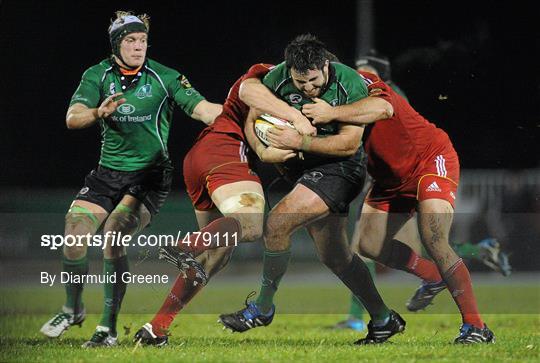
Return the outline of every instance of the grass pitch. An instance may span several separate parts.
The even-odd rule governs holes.
[[[473,362],[522,361],[538,362],[540,341],[539,292],[538,286],[480,286],[476,289],[481,309],[488,312],[484,318],[496,335],[496,344],[477,346],[456,346],[451,343],[457,332],[460,322],[459,315],[447,313],[453,309],[447,293],[440,294],[433,309],[416,314],[402,314],[408,323],[405,333],[392,338],[392,343],[377,346],[361,347],[351,344],[365,334],[348,331],[336,331],[328,328],[344,316],[348,303],[348,296],[344,288],[329,286],[320,287],[309,285],[282,287],[277,300],[278,314],[271,326],[241,334],[224,331],[216,321],[218,312],[228,312],[240,308],[248,286],[211,286],[193,301],[192,305],[178,317],[171,329],[170,345],[164,348],[136,347],[131,340],[136,330],[151,318],[166,292],[166,287],[129,289],[119,322],[120,347],[88,350],[80,348],[81,344],[90,337],[99,319],[99,315],[90,313],[82,328],[73,327],[58,340],[50,340],[40,335],[39,328],[58,308],[63,296],[63,289],[29,288],[0,288],[0,361],[15,362],[229,362],[289,362],[412,361],[469,361]],[[404,302],[413,290],[411,286],[382,286],[381,291],[391,307],[405,313]],[[100,312],[101,289],[89,287],[85,292],[85,301],[90,312]]]

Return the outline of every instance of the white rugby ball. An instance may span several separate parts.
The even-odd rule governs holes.
[[[271,145],[270,144],[267,137],[267,132],[270,128],[274,128],[276,125],[283,126],[287,126],[294,129],[293,125],[287,121],[267,114],[263,114],[258,117],[255,121],[255,125],[254,126],[256,134],[260,141],[267,146]]]

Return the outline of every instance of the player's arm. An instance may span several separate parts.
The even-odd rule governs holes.
[[[291,122],[300,133],[314,135],[316,134],[316,128],[313,127],[308,119],[298,110],[290,106],[285,102],[277,97],[257,78],[247,78],[240,84],[239,95],[240,99],[249,106],[256,108],[263,113],[267,113],[271,115]]]
[[[191,116],[192,118],[203,122],[208,125],[212,124],[217,116],[222,113],[222,104],[212,103],[206,100],[201,100],[195,107]]]
[[[256,118],[260,113],[253,109],[251,109],[245,121],[244,132],[249,145],[256,153],[260,159],[262,161],[266,163],[281,163],[298,155],[292,150],[284,150],[271,147],[266,147],[258,138],[255,133],[254,127]]]
[[[106,98],[98,108],[91,108],[81,103],[75,103],[69,107],[66,116],[66,124],[68,129],[83,129],[92,126],[99,119],[107,117],[116,110],[117,107],[126,101],[124,98],[116,99],[122,95],[122,93],[116,93]]]
[[[313,124],[325,124],[334,121],[345,122],[350,124],[361,125],[369,124],[383,119],[387,119],[393,116],[394,111],[391,103],[380,97],[374,96],[370,96],[349,104],[333,107],[322,99],[314,99],[314,104],[307,104],[303,106],[303,111],[305,115],[313,119]]]
[[[327,136],[317,136],[301,135],[295,130],[289,128],[277,127],[269,129],[267,133],[268,139],[273,147],[281,149],[291,149],[328,156],[343,157],[351,156],[355,154],[360,146],[361,140],[364,132],[364,128],[356,125],[346,124],[340,124],[338,134]]]

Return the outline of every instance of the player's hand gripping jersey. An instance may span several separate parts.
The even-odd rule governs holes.
[[[359,72],[368,86],[370,93],[382,98],[391,103],[394,109],[394,115],[389,119],[381,120],[367,126],[363,135],[364,148],[368,156],[368,171],[375,181],[371,198],[375,201],[379,196],[381,201],[392,194],[421,200],[433,197],[448,200],[453,206],[459,177],[459,162],[458,157],[446,132],[438,128],[415,111],[406,100],[376,76],[367,72]],[[432,179],[436,176],[438,180]]]
[[[185,76],[152,60],[148,59],[135,76],[128,76],[121,74],[116,64],[107,59],[85,71],[79,86],[72,97],[70,104],[80,103],[92,108],[97,108],[106,97],[121,91],[126,102],[118,107],[116,111],[105,119],[100,119],[99,123],[102,129],[102,143],[100,165],[111,169],[123,171],[134,171],[161,164],[169,160],[167,143],[174,105],[179,105],[187,115],[191,116],[196,105],[205,98],[191,85]]]
[[[352,103],[368,96],[368,91],[365,83],[357,72],[351,68],[339,63],[331,62],[329,66],[328,81],[318,97],[333,106],[337,106]],[[314,102],[311,99],[305,96],[295,87],[289,70],[283,62],[277,66],[264,77],[263,83],[281,99],[296,109],[301,110],[303,105]],[[294,168],[308,168],[333,161],[345,160],[350,158],[343,158],[327,157],[303,152],[306,159],[302,162],[298,160],[286,164]],[[339,122],[332,122],[327,124],[317,126],[318,136],[333,135],[337,134],[339,130]],[[356,159],[358,155],[350,157]],[[357,154],[362,153],[360,148]]]

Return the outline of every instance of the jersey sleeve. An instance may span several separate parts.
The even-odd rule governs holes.
[[[284,62],[283,62],[273,68],[262,80],[263,84],[273,91],[273,92],[277,92],[280,85],[284,83],[288,78],[288,74],[287,69]]]
[[[380,97],[384,99],[392,104],[391,88],[378,77],[373,73],[362,71],[358,71],[361,77],[368,89],[370,96],[375,96]]]
[[[251,78],[256,78],[261,79],[272,70],[275,66],[268,64],[259,63],[250,67],[248,71],[246,72],[242,78],[242,81]]]
[[[170,93],[170,97],[172,97],[177,105],[189,116],[193,115],[193,111],[197,104],[205,99],[190,83],[186,76],[179,74],[172,82]]]
[[[100,94],[100,79],[99,74],[92,68],[90,68],[84,72],[81,80],[77,88],[70,101],[69,106],[72,106],[73,104],[80,103],[85,105],[90,108],[94,108],[98,107],[101,95]]]
[[[368,96],[369,95],[368,90],[366,83],[362,80],[361,76],[354,70],[344,65],[339,65],[342,67],[341,74],[338,78],[338,80],[347,93],[348,97],[347,103],[352,103],[357,101]]]

